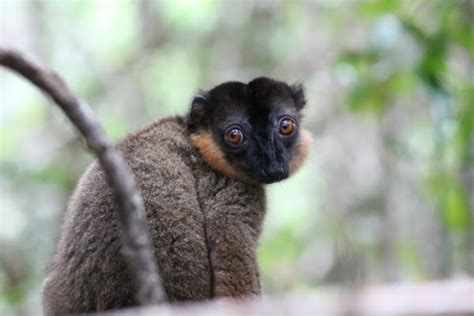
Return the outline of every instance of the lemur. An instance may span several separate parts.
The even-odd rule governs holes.
[[[170,302],[202,300],[221,297],[237,297],[258,296],[262,293],[256,254],[257,245],[265,213],[265,185],[286,179],[300,167],[308,154],[311,140],[310,134],[301,127],[302,109],[306,102],[302,85],[291,85],[269,78],[261,77],[248,82],[226,82],[196,96],[187,115],[161,119],[120,141],[117,145],[134,174],[145,205],[147,224],[152,240],[155,258]],[[114,211],[116,204],[103,172],[97,162],[93,162],[80,179],[65,212],[62,229],[56,251],[43,285],[43,306],[46,315],[102,311],[136,305],[130,276],[121,252],[120,227]]]

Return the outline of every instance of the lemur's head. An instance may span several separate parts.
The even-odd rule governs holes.
[[[308,154],[311,135],[300,127],[301,111],[305,104],[305,97],[302,85],[290,86],[282,82],[263,77],[253,80],[247,84],[239,82],[227,82],[199,95],[194,98],[189,115],[188,124],[193,144],[200,152],[204,160],[213,168],[232,178],[251,183],[273,183],[287,178],[299,168]]]

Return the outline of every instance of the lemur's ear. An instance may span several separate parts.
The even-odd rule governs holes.
[[[191,105],[191,109],[189,115],[189,126],[191,130],[196,130],[204,115],[205,111],[205,108],[209,103],[208,93],[202,91],[197,95],[194,98]]]
[[[302,84],[295,84],[291,86],[290,85],[291,94],[295,104],[295,106],[298,111],[302,109],[305,105],[306,104],[306,100],[304,90],[304,88]]]

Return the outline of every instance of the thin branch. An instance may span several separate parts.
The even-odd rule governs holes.
[[[167,300],[153,255],[152,247],[146,226],[144,206],[141,196],[136,187],[134,176],[121,155],[116,149],[99,124],[89,106],[75,97],[70,91],[66,85],[56,73],[41,67],[26,59],[19,53],[8,49],[0,48],[0,65],[12,70],[33,83],[47,95],[53,99],[84,137],[88,145],[96,155],[106,175],[108,182],[112,188],[118,205],[117,214],[122,227],[123,253],[137,290],[137,299],[140,304],[157,304]]]

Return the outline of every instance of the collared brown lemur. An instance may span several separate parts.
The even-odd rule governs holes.
[[[301,111],[306,102],[303,87],[261,77],[248,83],[226,82],[195,97],[188,115],[161,119],[122,140],[117,146],[134,173],[143,198],[156,261],[159,267],[169,301],[193,301],[228,296],[233,297],[258,296],[262,292],[256,255],[257,244],[265,212],[265,198],[264,185],[286,179],[301,166],[309,151],[310,135],[301,128]],[[98,162],[93,162],[80,180],[71,198],[65,215],[57,248],[43,285],[43,298],[44,312],[48,315],[100,311],[136,305],[130,276],[121,251],[120,227],[114,209],[117,205]]]

